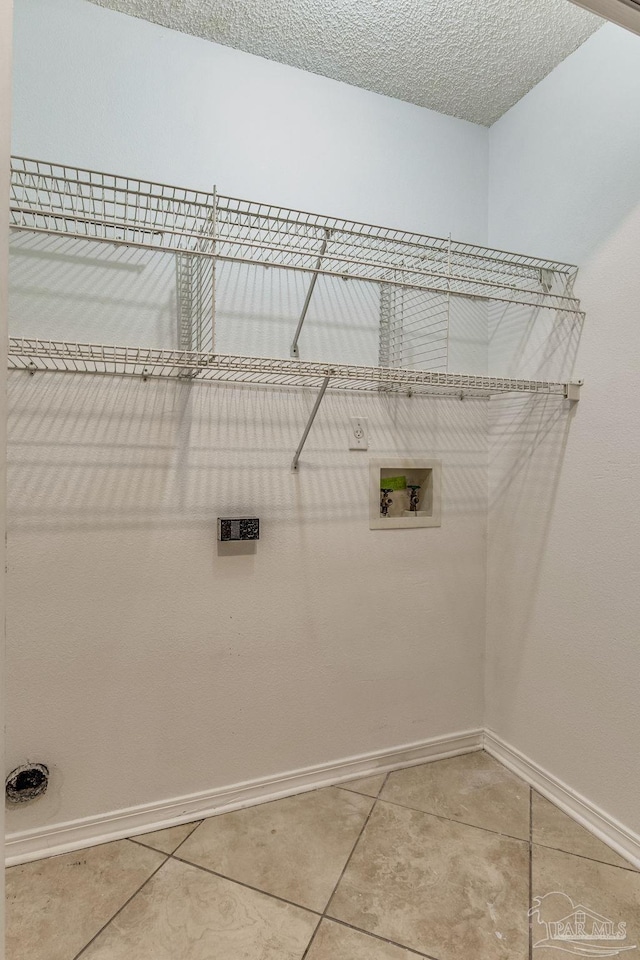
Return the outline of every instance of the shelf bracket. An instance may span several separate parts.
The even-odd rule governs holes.
[[[294,455],[291,468],[293,473],[297,471],[299,458],[321,403],[331,378],[328,374],[324,379],[308,420],[300,442]]]
[[[290,357],[299,358],[299,353],[298,342],[315,287],[318,277],[318,271],[322,264],[323,259],[331,233],[330,229],[325,228],[325,234],[313,274],[309,286],[298,323],[290,349]]]
[[[579,381],[567,382],[565,390],[565,398],[573,402],[578,402],[580,398],[580,389],[584,382],[583,380],[577,380]]]

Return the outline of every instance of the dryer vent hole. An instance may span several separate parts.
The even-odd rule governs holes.
[[[8,801],[12,803],[20,803],[32,800],[44,794],[48,788],[49,770],[45,764],[24,764],[11,772],[6,781],[6,796]]]

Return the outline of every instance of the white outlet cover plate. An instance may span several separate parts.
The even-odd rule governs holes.
[[[349,431],[349,450],[368,450],[368,422],[366,418],[358,417],[351,417]]]

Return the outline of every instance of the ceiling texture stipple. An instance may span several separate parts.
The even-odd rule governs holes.
[[[600,27],[603,20],[565,0],[91,0],[98,5],[288,65],[487,126],[492,124]]]

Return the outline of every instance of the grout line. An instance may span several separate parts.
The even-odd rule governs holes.
[[[598,863],[631,872],[640,873],[640,869],[625,861],[625,865],[615,864],[608,861],[569,850],[531,839],[534,846],[539,846]],[[533,804],[533,798],[537,796],[553,806],[555,810],[571,820],[576,825],[587,832],[594,839],[598,840],[601,844],[613,853],[619,856],[624,860],[626,859],[611,847],[606,841],[602,840],[594,835],[570,815],[561,810],[554,801],[549,800],[540,793],[536,788],[532,786],[532,806]]]
[[[495,830],[448,817],[428,812],[416,807],[412,807],[380,797],[377,798],[380,802],[421,813],[428,816],[480,830],[490,833],[494,835],[521,842],[528,843],[528,838],[518,837]]]
[[[129,841],[146,849],[156,851],[154,852],[160,853],[166,856],[171,856],[167,853],[142,842],[135,838],[131,837],[129,838],[125,838]]]
[[[322,922],[324,918],[320,916],[317,923],[312,935],[302,955],[301,960],[306,960],[307,957],[319,930]]]
[[[436,960],[436,958],[413,950],[397,942],[358,927],[327,914],[332,901],[363,835],[367,825],[378,803],[380,795],[386,784],[390,775],[391,771],[386,774],[377,796],[373,800],[374,802],[354,844],[345,864],[323,911],[322,918],[330,921],[339,923],[347,927],[379,940],[409,951],[418,956],[431,960]],[[302,960],[305,960],[306,955],[309,947],[303,956]]]
[[[373,801],[369,812],[362,826],[354,843],[330,895],[323,911],[323,916],[326,916],[332,899],[335,894],[337,889],[340,884],[367,825],[377,804],[377,798],[369,798]]]
[[[166,857],[163,861],[153,872],[100,929],[82,948],[74,957],[73,960],[78,960],[95,940],[107,929],[113,921],[131,902],[164,866],[170,858],[168,855],[161,854]]]
[[[326,912],[327,907],[323,913],[308,907],[266,891],[262,889],[213,870],[202,866],[174,855],[169,855],[167,859],[174,859],[179,862],[227,881],[241,886],[258,893],[314,915],[318,917],[318,924],[310,941],[306,948],[301,960],[305,960],[308,952],[318,931],[321,921],[324,919],[344,926],[366,935],[398,947],[427,960],[439,960],[430,955],[424,954],[400,943],[389,939],[365,929],[356,926],[343,920],[327,915]],[[330,897],[329,902],[333,896],[334,889]],[[338,886],[339,880],[336,886]],[[78,960],[78,958],[73,959]]]
[[[347,928],[401,949],[402,950],[426,960],[439,960],[435,957],[418,951],[401,943],[356,926],[346,921],[331,916],[327,916],[322,918],[328,922],[336,923]]]
[[[346,787],[336,783],[335,787],[355,794],[367,798],[374,800],[378,798],[379,794],[374,795],[370,794],[366,794],[355,790],[351,788]],[[319,789],[324,789],[323,787]]]
[[[631,865],[627,866],[612,863],[582,854],[538,842],[533,841],[533,847],[538,847],[562,853],[566,855],[575,857],[616,869],[620,869],[627,872],[639,874],[640,871]]]
[[[253,891],[313,914],[321,918],[323,914],[319,911],[287,899],[276,894],[270,893],[265,890],[209,868],[185,859],[186,858],[174,855],[169,855],[169,859],[174,859],[179,862],[203,871],[209,874],[225,880],[239,885]]]
[[[533,788],[530,786],[529,793],[529,866],[528,875],[529,897],[528,932],[528,946],[529,960],[533,959],[533,917],[531,912],[533,907],[533,810]]]
[[[376,796],[376,800],[379,799],[385,787],[392,772],[397,772],[395,771],[388,771],[384,777],[383,781]]]
[[[366,794],[356,790],[355,789],[344,784],[339,783],[334,785],[335,787],[375,800],[379,798],[391,772],[396,772],[394,771],[388,771],[384,776],[382,784],[376,794]],[[358,779],[369,779],[375,777],[377,774],[371,774],[370,777],[364,777]]]
[[[195,822],[193,827],[186,836],[178,845],[173,851],[171,855],[172,856],[176,853],[179,848],[186,842],[204,821],[202,819],[196,822]]]
[[[145,834],[137,836],[126,838],[130,841],[148,849],[150,849],[168,856],[172,856],[186,841],[204,821],[198,820],[192,827],[192,828],[182,841],[177,846],[172,853],[168,853],[142,841]],[[153,833],[157,831],[149,831]]]

